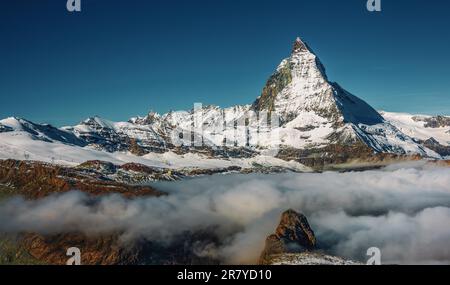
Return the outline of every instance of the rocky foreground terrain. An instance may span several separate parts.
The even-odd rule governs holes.
[[[41,235],[33,233],[21,233],[17,235],[0,234],[0,264],[50,264],[63,265],[67,262],[66,249],[72,247],[83,248],[82,256],[83,264],[89,265],[136,264],[213,264],[219,261],[199,257],[193,252],[202,242],[209,243],[217,240],[206,231],[193,233],[186,232],[168,245],[163,245],[145,240],[141,240],[125,243],[120,240],[120,233],[115,233],[99,236],[88,236],[78,233],[64,233],[53,235]],[[163,176],[167,179],[174,179],[182,174],[176,173],[169,174],[159,169],[153,169],[140,165],[129,164],[117,167],[109,163],[104,163],[97,161],[88,162],[73,168],[52,165],[45,163],[7,160],[0,162],[0,200],[19,195],[29,200],[41,199],[50,195],[59,194],[75,190],[87,193],[93,197],[102,195],[119,194],[130,199],[138,197],[160,196],[167,194],[147,186],[142,186],[118,182],[124,179],[115,177],[118,171],[122,171],[140,179],[144,176],[148,179],[157,176]],[[111,178],[110,174],[117,179]]]
[[[56,265],[65,265],[68,259],[66,252],[67,248],[76,247],[82,249],[81,254],[82,265],[182,265],[186,264],[193,265],[199,264],[204,265],[220,264],[218,260],[202,257],[195,252],[196,248],[202,244],[207,244],[215,241],[216,239],[207,233],[192,233],[186,232],[184,235],[180,236],[169,244],[161,244],[146,240],[139,240],[128,243],[120,240],[119,234],[114,234],[99,236],[87,236],[77,233],[70,233],[46,236],[35,234],[25,234],[21,236],[17,242],[20,248],[25,251],[35,260],[42,263]]]
[[[85,192],[91,195],[102,195],[116,193],[124,195],[125,197],[142,196],[159,196],[165,194],[148,186],[141,186],[122,183],[111,179],[96,171],[95,167],[87,169],[85,164],[80,166],[80,168],[74,168],[51,165],[46,163],[10,160],[0,161],[0,184],[7,186],[12,189],[14,194],[23,196],[29,199],[39,199],[53,194],[66,192],[76,190]]]

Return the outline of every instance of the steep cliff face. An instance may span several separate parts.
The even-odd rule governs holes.
[[[333,94],[333,89],[327,78],[324,68],[318,57],[297,37],[290,57],[282,61],[275,72],[270,78],[266,84],[261,95],[256,101],[253,106],[258,111],[276,111],[282,118],[282,123],[288,123],[303,113],[312,113],[325,118],[334,123],[339,124],[339,112]]]

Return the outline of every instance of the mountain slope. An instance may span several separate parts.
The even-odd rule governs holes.
[[[36,140],[47,142],[60,142],[71,145],[81,146],[85,146],[86,142],[82,139],[79,138],[71,132],[56,128],[48,124],[36,124],[30,121],[20,118],[12,117],[0,120],[0,133],[5,132],[13,132],[13,131],[25,133],[29,135],[31,139]]]
[[[409,136],[413,137],[429,148],[432,149],[444,157],[450,157],[450,117],[441,116],[414,115],[403,113],[381,112],[384,118],[401,131]]]
[[[445,117],[400,119],[387,113],[380,114],[367,103],[328,79],[324,66],[308,45],[298,38],[295,42],[290,56],[282,61],[264,87],[260,96],[251,105],[235,106],[223,109],[216,106],[201,106],[189,111],[170,112],[162,115],[151,112],[147,116],[131,118],[128,122],[113,122],[97,117],[89,118],[77,125],[58,129],[48,125],[36,124],[23,119],[11,118],[0,121],[0,158],[18,158],[25,153],[32,154],[32,159],[49,161],[49,157],[61,157],[55,161],[77,162],[81,159],[91,160],[100,159],[117,163],[134,161],[153,166],[170,165],[163,156],[173,157],[175,164],[208,166],[215,163],[223,167],[231,166],[229,161],[238,159],[250,161],[254,157],[274,156],[288,161],[295,160],[303,163],[320,164],[340,163],[351,159],[366,158],[378,154],[389,154],[394,156],[417,155],[424,157],[440,158],[446,154],[450,133],[441,133],[450,124]],[[194,153],[202,158],[185,163],[190,159],[180,158]],[[435,133],[430,127],[438,128]],[[269,124],[266,118],[273,118]]]
[[[439,157],[436,153],[420,145],[410,137],[402,133],[394,126],[385,120],[380,114],[364,101],[348,92],[336,83],[328,81],[325,69],[318,58],[305,43],[298,38],[295,43],[291,56],[281,62],[276,71],[271,77],[264,88],[262,94],[253,104],[253,108],[258,111],[265,110],[271,112],[275,112],[281,116],[281,120],[286,128],[295,129],[288,132],[292,135],[298,129],[302,134],[296,134],[297,139],[312,137],[316,147],[335,143],[342,144],[353,144],[361,141],[376,152],[384,153],[409,154],[419,154],[423,156]],[[286,145],[293,147],[300,147],[290,140]]]

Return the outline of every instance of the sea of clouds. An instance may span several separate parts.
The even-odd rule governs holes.
[[[374,171],[339,173],[335,172],[299,174],[289,173],[283,174],[219,175],[174,182],[154,183],[155,187],[170,194],[164,197],[147,197],[128,200],[114,194],[94,199],[78,191],[53,196],[37,201],[29,201],[16,197],[0,203],[0,232],[15,233],[29,231],[47,234],[79,231],[89,234],[107,233],[120,231],[124,242],[143,237],[152,240],[169,243],[173,238],[187,231],[196,231],[211,227],[221,239],[221,245],[211,245],[196,250],[201,254],[219,258],[225,263],[238,264],[251,264],[256,262],[264,246],[266,236],[274,232],[282,212],[290,208],[303,213],[307,216],[322,249],[327,253],[362,261],[367,259],[366,252],[369,247],[380,247],[384,264],[450,264],[450,169],[418,162],[396,165]]]

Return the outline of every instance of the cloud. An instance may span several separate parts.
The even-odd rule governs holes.
[[[422,163],[395,165],[382,170],[346,173],[329,172],[320,174],[219,175],[181,181],[155,183],[156,187],[171,194],[166,197],[150,197],[127,200],[117,195],[111,195],[98,198],[89,197],[79,191],[53,196],[37,201],[26,201],[20,198],[14,198],[0,204],[0,232],[32,231],[45,234],[80,231],[88,234],[122,232],[124,241],[142,237],[161,242],[166,242],[188,230],[193,231],[210,228],[223,240],[221,244],[195,249],[202,255],[208,254],[220,257],[224,263],[255,263],[264,245],[265,237],[276,229],[281,212],[291,207],[306,214],[323,250],[336,255],[365,261],[366,250],[374,245],[382,250],[382,262],[408,264],[429,263],[450,264],[450,173],[448,168],[430,167]]]

